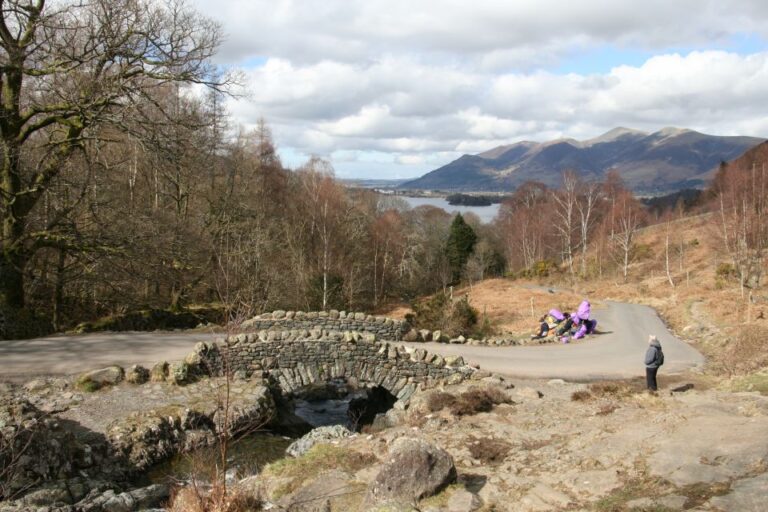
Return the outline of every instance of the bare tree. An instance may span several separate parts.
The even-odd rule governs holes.
[[[580,185],[578,192],[578,198],[576,204],[579,215],[579,219],[581,254],[581,271],[582,277],[586,277],[587,251],[593,228],[596,221],[596,211],[600,195],[600,185],[593,183],[589,183]]]
[[[228,80],[219,78],[209,60],[220,43],[219,26],[190,10],[181,2],[158,3],[151,0],[95,0],[83,3],[75,2],[48,3],[44,0],[10,0],[0,3],[0,136],[4,161],[0,167],[0,215],[2,219],[2,236],[0,240],[0,300],[15,308],[24,307],[24,270],[33,254],[42,247],[63,247],[68,250],[79,249],[67,235],[56,230],[64,214],[39,229],[30,230],[29,217],[69,160],[89,149],[88,142],[105,135],[105,128],[127,129],[141,125],[131,121],[151,109],[155,113],[163,107],[154,100],[154,92],[168,84],[198,83],[220,88]]]
[[[768,244],[768,224],[765,217],[768,212],[768,174],[764,163],[753,162],[746,166],[724,166],[725,177],[720,184],[716,197],[720,222],[720,236],[738,274],[741,293],[745,297],[745,287],[758,287],[761,280],[766,248]]]
[[[573,275],[574,271],[573,261],[574,257],[574,234],[578,196],[579,181],[575,172],[570,170],[563,173],[561,187],[552,196],[556,206],[555,211],[556,219],[555,228],[558,233],[561,240],[562,254],[563,261],[567,263],[570,274]]]
[[[643,211],[641,206],[631,193],[623,190],[615,200],[614,209],[613,213],[610,217],[613,221],[612,231],[613,235],[611,239],[615,254],[622,267],[622,275],[625,283],[628,276],[628,268],[631,261],[632,250],[634,246],[635,236],[642,222],[643,216]]]

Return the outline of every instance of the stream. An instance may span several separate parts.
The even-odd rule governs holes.
[[[322,426],[343,425],[353,431],[357,426],[371,421],[376,412],[381,412],[391,407],[395,400],[382,399],[382,391],[375,389],[355,388],[342,381],[335,381],[326,385],[307,389],[299,397],[291,399],[294,414],[314,428]],[[234,478],[241,478],[259,473],[264,466],[285,457],[285,451],[295,438],[268,431],[258,431],[229,441],[227,457],[228,475]],[[139,479],[138,485],[146,485],[157,483],[176,483],[196,479],[204,481],[211,481],[211,475],[204,473],[211,470],[211,461],[218,461],[222,455],[215,445],[175,456],[168,460],[155,466]],[[367,410],[370,404],[371,410]]]

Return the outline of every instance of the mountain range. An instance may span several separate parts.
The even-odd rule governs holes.
[[[417,179],[400,184],[400,189],[420,189],[466,191],[510,191],[527,181],[538,181],[550,186],[558,186],[563,171],[572,169],[586,181],[601,181],[609,170],[614,169],[618,171],[629,188],[640,194],[666,193],[686,188],[702,187],[710,180],[721,161],[730,161],[766,139],[744,136],[717,136],[704,134],[693,130],[668,127],[653,133],[619,127],[590,140],[559,139],[541,143],[526,141],[500,146],[476,155],[465,155]]]

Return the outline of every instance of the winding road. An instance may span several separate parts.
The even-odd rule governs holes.
[[[541,345],[502,347],[489,347],[431,343],[405,344],[412,346],[417,346],[442,355],[461,355],[467,362],[479,364],[482,369],[493,372],[514,377],[535,378],[561,378],[571,380],[589,380],[636,377],[644,374],[643,358],[647,347],[648,334],[655,334],[662,345],[665,356],[664,374],[679,373],[704,363],[704,356],[691,346],[675,337],[667,328],[652,308],[642,305],[605,301],[601,307],[592,309],[593,317],[598,320],[598,331],[602,333],[568,344],[557,343]]]
[[[646,306],[615,302],[604,302],[601,307],[593,308],[593,316],[599,320],[598,330],[604,333],[570,344],[556,344],[516,347],[491,347],[429,343],[405,344],[423,348],[442,355],[462,355],[467,362],[478,364],[484,370],[515,377],[546,378],[562,378],[572,380],[583,380],[636,377],[644,373],[642,359],[647,346],[648,333],[657,335],[663,347],[665,355],[664,373],[677,373],[704,364],[704,358],[698,351],[669,332],[654,310]],[[72,336],[53,336],[28,340],[0,341],[0,380],[21,380],[40,375],[68,375],[113,364],[125,366],[140,364],[149,367],[158,361],[182,359],[198,341],[213,340],[217,334],[197,331],[177,332],[111,332]]]

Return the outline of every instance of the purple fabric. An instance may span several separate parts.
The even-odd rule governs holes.
[[[587,333],[588,328],[587,327],[587,323],[589,322],[583,322],[577,332],[573,335],[573,339],[580,339],[584,337]]]
[[[584,320],[588,320],[590,316],[591,312],[591,306],[588,300],[584,300],[579,306],[576,314],[580,319]]]
[[[548,314],[554,318],[558,321],[561,321],[565,319],[565,316],[560,310],[552,308],[554,309],[549,310]]]

